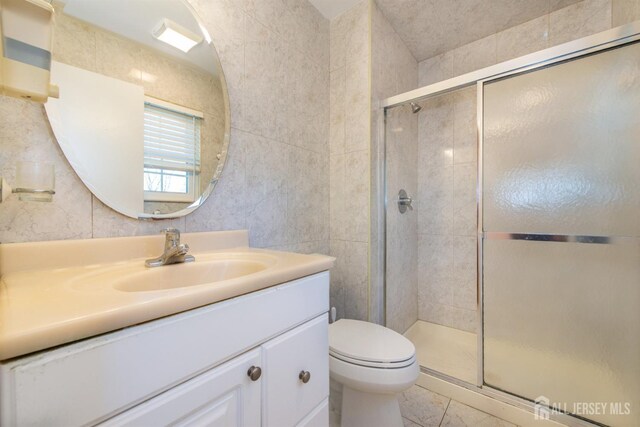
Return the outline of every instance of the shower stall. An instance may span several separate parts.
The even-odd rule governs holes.
[[[422,373],[571,425],[639,426],[640,414],[640,25],[635,23],[386,99],[384,106],[384,138],[379,165],[384,177],[379,198],[385,200],[380,232],[385,324],[414,341]]]

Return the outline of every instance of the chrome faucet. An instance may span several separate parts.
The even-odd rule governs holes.
[[[145,260],[146,267],[157,267],[165,265],[195,261],[194,256],[187,254],[189,250],[189,245],[180,243],[180,231],[175,228],[168,228],[163,231],[166,237],[163,254],[157,258]]]

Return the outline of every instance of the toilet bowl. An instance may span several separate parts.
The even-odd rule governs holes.
[[[392,330],[376,324],[356,320],[340,319],[329,326],[330,370],[334,406],[336,411],[340,413],[341,427],[403,427],[397,395],[412,386],[418,378],[419,368],[416,358],[414,345],[406,338]]]

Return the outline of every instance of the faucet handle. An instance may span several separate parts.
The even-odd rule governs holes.
[[[180,241],[180,231],[176,228],[170,227],[162,230],[166,237],[165,242],[165,250],[172,247],[179,245]]]
[[[167,235],[180,235],[180,230],[174,227],[170,227],[163,229],[162,232]]]

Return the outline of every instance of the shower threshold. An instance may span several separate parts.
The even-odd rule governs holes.
[[[418,320],[403,334],[416,346],[416,354],[420,366],[472,384],[476,384],[477,374],[477,334],[429,322]]]

